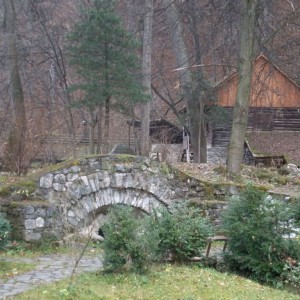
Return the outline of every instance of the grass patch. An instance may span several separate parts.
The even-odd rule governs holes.
[[[299,296],[288,292],[264,286],[247,279],[234,275],[230,275],[226,273],[220,273],[212,269],[195,266],[162,265],[152,268],[147,275],[125,274],[97,274],[93,273],[89,274],[84,274],[76,278],[71,287],[67,281],[64,281],[50,285],[46,285],[34,290],[29,291],[14,298],[23,300],[30,299],[46,300],[49,299],[83,299],[81,300],[94,299],[112,300],[119,299],[136,299],[149,300],[158,299],[162,300],[166,299],[170,300],[177,299],[187,300],[206,299],[220,299],[224,300],[228,299],[291,299],[299,299]]]
[[[55,241],[48,240],[38,244],[25,243],[21,242],[16,242],[4,251],[0,251],[0,259],[6,258],[11,259],[16,259],[16,260],[24,258],[36,258],[44,255],[59,254],[63,254],[72,256],[76,253],[80,252],[84,245],[84,241],[73,244],[65,245],[60,245]],[[92,255],[101,255],[103,251],[102,252],[101,244],[97,243],[93,243],[91,242],[86,250],[85,254]]]
[[[35,269],[36,264],[32,264],[20,262],[6,261],[1,261],[0,259],[0,278],[3,279],[18,275],[32,270]]]
[[[33,244],[22,242],[13,242],[12,245],[3,251],[0,251],[0,258],[16,258],[14,259],[23,258],[34,258],[47,254],[67,254],[71,252],[70,248],[66,246],[58,246],[56,242],[47,241],[39,244]]]

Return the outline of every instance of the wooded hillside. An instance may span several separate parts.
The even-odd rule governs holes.
[[[61,157],[72,157],[90,152],[103,153],[108,151],[117,143],[129,143],[138,154],[141,149],[140,136],[149,135],[149,126],[134,127],[129,125],[142,121],[166,120],[179,128],[185,128],[190,135],[196,161],[206,161],[206,122],[220,118],[220,111],[209,109],[219,101],[215,86],[226,78],[239,71],[238,67],[243,59],[240,55],[241,24],[245,14],[243,0],[191,0],[187,1],[171,0],[63,0],[3,0],[0,4],[0,62],[1,66],[0,81],[0,154],[1,168],[19,173],[26,172],[29,164],[37,158],[49,163]],[[267,107],[299,107],[300,62],[298,58],[300,46],[300,0],[258,0],[255,9],[254,44],[253,61],[261,53],[277,67],[272,67],[264,61],[255,70],[263,76],[263,83],[257,84],[256,106]],[[224,92],[220,103],[224,106],[233,106],[235,101],[236,85]],[[284,96],[276,92],[277,85],[287,84],[287,78],[291,79],[285,88]],[[57,155],[58,146],[53,142],[63,139],[61,155]],[[143,146],[146,152],[151,148],[146,138]],[[168,141],[168,137],[161,137],[161,140]],[[86,147],[82,141],[90,141]]]

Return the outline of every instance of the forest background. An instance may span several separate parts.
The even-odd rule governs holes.
[[[239,70],[239,84],[233,121],[232,135],[227,160],[227,173],[238,174],[241,168],[243,145],[247,121],[251,76],[253,62],[259,53],[263,53],[300,85],[299,59],[300,35],[299,0],[186,0],[122,0],[116,1],[62,0],[3,0],[0,4],[0,22],[1,26],[0,41],[0,155],[2,168],[20,174],[25,172],[32,161],[40,157],[43,161],[54,162],[57,158],[56,140],[63,141],[63,147],[59,151],[65,153],[67,157],[80,155],[80,141],[88,139],[91,153],[105,153],[114,143],[134,140],[138,154],[148,155],[151,143],[149,133],[150,120],[164,119],[179,127],[183,127],[189,133],[193,147],[195,162],[206,162],[206,149],[205,126],[207,120],[220,117],[216,102],[216,88],[219,82]],[[115,51],[113,55],[106,55],[106,62],[112,62],[105,68],[95,59],[100,57],[100,49],[93,54],[88,65],[83,54],[88,47],[83,41],[93,42],[106,30],[111,32],[106,35],[106,43],[99,39],[99,45],[105,44]],[[102,21],[102,25],[88,29],[95,19]],[[104,13],[100,19],[93,18],[93,10]],[[81,23],[85,31],[74,40]],[[104,77],[100,77],[98,70],[104,71]],[[129,126],[137,123],[141,126]],[[78,49],[80,43],[84,48]],[[124,50],[122,56],[117,57]]]

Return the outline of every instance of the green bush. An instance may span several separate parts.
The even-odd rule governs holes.
[[[181,203],[171,207],[170,209],[171,213],[166,209],[159,211],[157,215],[152,220],[151,229],[152,235],[155,235],[158,239],[156,246],[158,258],[165,258],[169,257],[176,261],[185,261],[192,257],[201,255],[201,251],[207,246],[207,238],[213,234],[213,230],[211,225],[206,218],[203,217],[200,209],[190,206],[186,203]]]
[[[9,240],[9,236],[11,231],[11,227],[9,221],[5,218],[3,214],[0,213],[0,249],[2,249],[8,244]]]
[[[300,197],[298,197],[295,202],[294,211],[294,217],[296,222],[299,227],[300,227]]]
[[[297,264],[294,262],[289,262],[284,266],[283,271],[281,275],[281,279],[283,283],[284,284],[289,286],[299,291],[300,291],[300,265],[298,262]]]
[[[229,238],[228,247],[228,251],[226,257],[228,263],[233,269],[241,271],[245,274],[249,275],[253,278],[263,282],[274,283],[278,282],[286,264],[288,259],[298,259],[300,250],[296,248],[297,244],[293,239],[289,238],[293,232],[295,227],[294,220],[294,212],[285,202],[276,200],[251,186],[248,186],[239,196],[233,197],[223,215],[223,224],[226,234]]]
[[[212,234],[212,227],[205,218],[203,218],[199,209],[187,206],[185,203],[171,208],[171,213],[166,209],[159,210],[150,215],[146,215],[143,219],[134,217],[133,211],[130,207],[124,206],[117,206],[111,209],[108,214],[108,222],[103,226],[103,230],[105,238],[103,244],[104,254],[104,266],[107,271],[131,271],[144,272],[148,265],[154,262],[163,260],[169,257],[176,261],[185,261],[196,255],[200,255],[202,249],[205,248],[207,237]]]
[[[103,231],[105,238],[103,243],[104,255],[104,266],[107,271],[131,271],[142,272],[146,267],[149,260],[148,257],[149,250],[146,246],[142,220],[138,218],[134,217],[132,207],[119,205],[110,209],[108,213],[108,220],[103,227]]]

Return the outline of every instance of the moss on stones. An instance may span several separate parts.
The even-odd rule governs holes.
[[[23,196],[30,197],[30,196],[37,188],[38,187],[37,182],[31,179],[21,179],[21,180],[11,183],[9,183],[5,185],[0,188],[0,196],[3,197],[8,197],[13,193],[19,194]]]
[[[215,197],[215,189],[213,185],[211,184],[206,184],[208,183],[204,184],[204,189],[205,197],[210,200],[213,200]]]
[[[12,209],[15,208],[20,208],[28,206],[36,206],[34,207],[45,206],[43,207],[47,206],[47,207],[51,206],[49,202],[40,200],[25,200],[23,201],[13,201],[9,203],[8,207]]]
[[[159,164],[159,170],[161,174],[165,175],[169,175],[173,171],[169,164],[163,162]]]
[[[125,163],[128,162],[126,163],[130,162],[134,162],[135,160],[135,156],[127,154],[119,154],[115,156],[120,160],[120,161]]]

